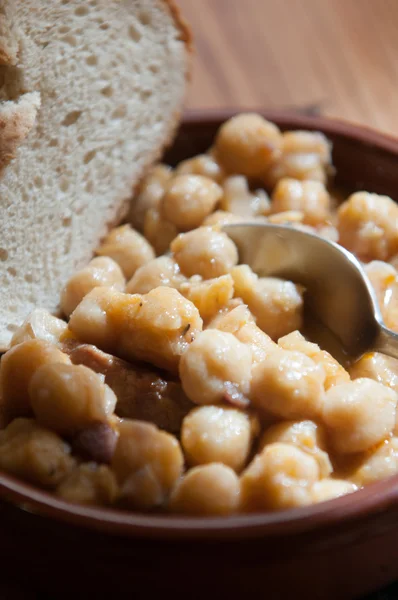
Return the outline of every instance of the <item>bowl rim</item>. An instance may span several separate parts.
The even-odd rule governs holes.
[[[220,517],[199,517],[136,513],[112,508],[93,507],[75,504],[58,498],[50,492],[44,491],[6,474],[0,474],[0,498],[5,499],[24,511],[66,524],[81,526],[91,530],[124,536],[163,540],[220,540],[266,538],[303,533],[320,529],[326,529],[355,520],[368,519],[391,508],[398,508],[398,475],[371,484],[353,493],[315,505],[267,513],[258,513]]]
[[[368,518],[394,506],[398,508],[398,475],[372,484],[353,493],[320,504],[270,513],[260,513],[222,517],[198,517],[134,513],[112,508],[98,508],[73,504],[58,498],[50,492],[43,491],[10,475],[0,473],[0,499],[10,502],[25,511],[67,524],[71,524],[106,533],[151,539],[176,540],[180,539],[201,540],[243,539],[289,535],[331,527],[350,521]],[[258,109],[251,109],[250,112],[258,112],[282,127],[322,131],[327,135],[343,137],[394,155],[398,159],[398,138],[372,129],[341,120],[302,115],[295,112]],[[249,112],[238,108],[220,109],[221,110],[186,111],[180,124],[186,126],[215,125],[240,112]]]
[[[198,125],[202,122],[211,124],[223,121],[239,113],[256,113],[260,114],[270,121],[274,121],[282,128],[289,127],[292,123],[298,131],[301,127],[306,130],[320,130],[331,135],[353,139],[365,144],[377,146],[382,150],[396,154],[398,150],[398,134],[382,132],[370,126],[339,118],[306,114],[289,110],[284,110],[257,108],[244,109],[237,107],[227,107],[229,108],[209,109],[204,110],[188,109],[182,114],[181,125]]]

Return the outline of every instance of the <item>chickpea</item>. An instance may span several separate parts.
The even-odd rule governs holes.
[[[311,225],[318,225],[324,223],[331,217],[331,202],[330,197],[323,183],[319,181],[301,181],[289,178],[284,178],[279,180],[273,192],[272,196],[271,213],[279,213],[285,211],[301,211],[304,216],[304,223]]]
[[[337,229],[334,225],[326,225],[318,227],[318,228],[316,232],[319,236],[324,238],[335,243],[339,243],[339,233]]]
[[[211,179],[200,175],[180,175],[173,178],[170,182],[167,187],[161,203],[161,214],[166,220],[175,225],[178,230],[183,231],[187,231],[199,227],[205,218],[213,211],[223,195],[223,191],[221,187]]]
[[[324,384],[326,390],[333,386],[350,381],[350,375],[327,351],[321,350],[318,345],[307,341],[300,332],[294,331],[278,340],[278,345],[286,350],[299,351],[311,358],[314,362],[322,365],[324,369],[326,376]]]
[[[281,151],[280,155],[276,156],[266,175],[266,182],[271,188],[281,179],[287,177],[300,180],[314,180],[326,183],[328,175],[331,170],[331,144],[327,138],[320,132],[301,131],[288,131],[283,134]]]
[[[318,463],[314,457],[290,444],[274,443],[265,447],[261,453],[256,456],[241,476],[241,509],[246,512],[254,512],[266,510],[278,510],[307,505],[311,503],[311,488],[318,481],[320,476]]]
[[[222,311],[211,323],[211,327],[223,331],[231,333],[235,335],[241,330],[241,328],[248,324],[255,324],[254,318],[248,307],[239,301],[239,303],[231,309],[226,311]]]
[[[53,344],[58,344],[68,336],[68,327],[65,321],[54,316],[44,309],[34,309],[19,328],[15,332],[11,341],[11,347],[26,341],[33,339],[37,339],[47,341]]]
[[[243,301],[239,298],[232,298],[228,303],[221,311],[210,320],[206,327],[208,329],[218,329],[220,324],[220,329],[222,329],[221,325],[227,317],[234,309],[239,307],[243,307],[249,316],[251,322],[254,322],[254,318],[243,303]],[[231,326],[231,332],[235,332],[242,325],[238,324],[238,318]],[[229,331],[228,327],[225,329]]]
[[[233,223],[240,223],[247,220],[241,218],[235,214],[222,210],[217,210],[204,219],[202,226],[206,227],[210,227],[216,230],[220,230],[225,225]]]
[[[31,380],[36,371],[43,365],[57,363],[66,364],[70,364],[70,360],[68,356],[48,341],[33,339],[21,343],[11,348],[1,359],[0,372],[0,404],[2,416],[6,423],[16,417],[32,416],[32,413],[28,391]]]
[[[257,114],[249,113],[237,115],[224,123],[220,128],[216,136],[214,148],[217,159],[228,173],[239,173],[248,177],[258,178],[264,174],[271,163],[280,154],[282,143],[282,135],[277,126]]]
[[[395,268],[389,263],[379,260],[374,260],[365,265],[364,269],[373,287],[377,297],[381,310],[387,306],[393,291],[392,287],[396,286],[397,272]]]
[[[175,171],[175,175],[184,175],[191,174],[204,176],[211,179],[220,185],[225,177],[223,170],[214,157],[209,154],[202,154],[180,162]]]
[[[121,487],[121,496],[127,504],[135,508],[149,508],[163,504],[182,473],[184,460],[178,441],[173,435],[166,433],[149,423],[131,420],[123,420],[119,426],[119,438],[112,461],[111,466]]]
[[[54,364],[46,364],[37,370],[31,380],[29,388],[32,408],[37,419],[40,424],[53,430],[61,435],[70,436],[77,432],[86,428],[95,423],[107,421],[114,411],[117,399],[113,392],[102,380],[100,376],[90,369],[82,365]]]
[[[164,192],[165,186],[172,176],[172,171],[169,166],[161,164],[156,164],[149,172],[140,185],[137,196],[134,201],[131,208],[130,217],[132,224],[141,231],[143,231],[146,214],[152,209],[157,209],[163,196]]]
[[[211,320],[208,326],[209,329],[217,329],[220,331],[225,331],[236,335],[244,325],[255,323],[254,318],[247,306],[239,301],[237,305],[230,308],[230,303],[217,315]],[[231,302],[236,302],[236,298]]]
[[[179,373],[183,389],[185,393],[191,401],[197,404],[215,404],[226,401],[243,406],[247,404],[246,397],[249,391],[251,373],[252,357],[250,349],[235,338],[232,334],[213,330],[204,330],[192,343],[181,357]]]
[[[324,400],[324,389],[325,373],[323,367],[302,353],[283,350],[277,350],[269,355],[267,359],[253,367],[250,398],[253,406],[267,413],[287,419],[294,419],[317,418],[321,413]]]
[[[122,294],[106,288],[98,288],[85,297],[72,316],[69,324],[70,328],[81,341],[93,344],[103,350],[129,360],[142,360],[176,373],[181,356],[202,328],[202,321],[195,306],[176,290],[168,287],[158,287],[143,295]]]
[[[173,491],[169,505],[170,510],[177,513],[185,513],[193,515],[227,515],[236,512],[239,506],[239,498],[240,492],[239,479],[233,470],[224,464],[214,463],[195,467],[188,471],[186,475],[179,481]]]
[[[312,358],[320,351],[320,347],[316,344],[308,341],[299,331],[296,330],[278,339],[278,346],[286,350],[294,351],[298,351],[303,353]]]
[[[283,225],[289,226],[295,229],[314,235],[319,235],[318,230],[314,227],[303,223],[304,219],[304,214],[298,211],[287,211],[278,213],[267,216],[267,222],[272,224]]]
[[[253,217],[268,214],[270,210],[270,201],[268,196],[265,191],[260,189],[253,193],[250,192],[246,177],[240,176],[231,176],[226,179],[223,185],[224,193],[221,203],[221,207],[224,211],[228,211],[241,217]]]
[[[326,478],[315,483],[312,487],[311,491],[312,503],[318,503],[340,497],[347,494],[352,493],[358,489],[356,485],[350,482],[343,480]]]
[[[179,266],[171,257],[165,256],[161,256],[149,262],[138,269],[132,278],[128,283],[125,291],[130,294],[145,294],[157,287],[164,286],[179,289],[182,283],[187,281],[185,277],[181,274]]]
[[[391,265],[382,261],[373,261],[365,266],[365,271],[375,291],[381,312],[386,326],[398,332],[398,275],[396,269]]]
[[[125,279],[119,265],[112,259],[104,256],[95,258],[83,269],[75,274],[71,277],[62,291],[61,296],[61,309],[68,318],[84,297],[93,289],[100,286],[112,287],[120,291],[124,290],[125,284]]]
[[[240,298],[246,303],[256,319],[257,325],[274,340],[296,329],[300,329],[303,321],[303,302],[302,291],[292,282],[270,277],[260,278],[246,265],[241,265],[232,269],[231,274],[234,281],[235,291],[235,296]]]
[[[114,353],[117,345],[117,341],[120,334],[120,327],[121,315],[126,311],[125,304],[131,304],[133,308],[139,301],[138,297],[120,293],[113,288],[103,287],[99,287],[93,289],[90,293],[85,296],[70,317],[69,328],[74,335],[82,342],[93,344],[106,352]]]
[[[252,352],[252,356],[253,364],[261,362],[266,359],[271,353],[275,351],[276,345],[269,336],[262,331],[255,323],[247,323],[240,328],[235,334],[238,340],[248,345]]]
[[[42,427],[32,419],[17,418],[0,433],[0,469],[34,484],[47,488],[55,488],[73,469],[76,461],[71,457],[69,446],[59,437],[54,433]]]
[[[181,285],[179,291],[196,306],[199,311],[201,318],[205,321],[207,321],[216,315],[221,310],[225,307],[232,298],[234,293],[233,280],[229,274],[217,278],[203,281],[201,280],[197,281],[191,280]]]
[[[398,437],[392,437],[384,440],[377,446],[369,452],[365,454],[361,461],[352,472],[348,474],[349,479],[355,484],[360,487],[365,486],[377,481],[391,477],[398,473]]]
[[[304,213],[298,210],[287,210],[282,212],[277,212],[268,216],[268,222],[272,224],[282,225],[301,226],[303,222],[305,217]],[[311,227],[308,227],[308,232],[314,233]]]
[[[352,379],[355,380],[359,378],[370,378],[390,388],[396,392],[398,392],[398,360],[388,357],[384,354],[371,352],[364,355],[350,367],[350,374]]]
[[[104,506],[112,504],[117,499],[118,493],[118,486],[114,475],[108,466],[94,463],[86,463],[80,465],[70,473],[68,477],[62,481],[55,493],[64,500],[78,504]]]
[[[225,233],[215,231],[207,227],[201,227],[188,233],[181,234],[172,242],[171,247],[175,259],[179,265],[182,273],[188,277],[197,274],[201,276],[205,279],[211,279],[228,273],[238,261],[238,252],[236,246]]]
[[[212,325],[216,329],[234,334],[239,341],[249,346],[252,352],[252,359],[254,363],[260,362],[266,358],[273,351],[278,348],[268,335],[261,330],[255,323],[253,317],[248,309],[246,305],[240,305],[229,312],[220,316]]]
[[[357,255],[360,260],[367,262],[375,259],[386,261],[398,252],[398,206],[390,197],[364,192],[358,192],[351,195],[338,209],[338,219],[339,243]]]
[[[210,227],[216,231],[221,231],[225,224],[226,225],[236,223],[245,223],[243,224],[252,223],[264,223],[268,222],[268,218],[263,215],[247,217],[239,216],[235,214],[221,210],[218,210],[210,215],[203,221],[202,226],[205,227]]]
[[[129,356],[148,361],[162,368],[177,372],[180,358],[197,335],[202,330],[202,321],[196,308],[190,301],[185,299],[178,291],[167,287],[159,287],[141,297],[140,306],[135,318],[130,323],[128,329],[122,335],[120,341],[121,347],[125,347]]]
[[[323,366],[326,376],[325,380],[324,385],[326,391],[333,386],[342,384],[350,381],[350,375],[339,362],[334,359],[327,351],[321,350],[311,359]]]
[[[122,489],[122,496],[124,503],[138,509],[147,510],[160,506],[165,502],[166,496],[165,492],[158,478],[151,465],[146,465],[141,468],[133,472],[123,484]]]
[[[394,428],[396,415],[397,395],[394,391],[383,385],[367,378],[360,378],[351,382],[332,387],[326,393],[322,417],[327,428],[331,444],[336,452],[345,454],[346,453],[363,452],[380,442],[390,434]]]
[[[152,247],[142,235],[133,229],[128,224],[115,228],[110,232],[96,252],[98,255],[110,257],[118,264],[127,280],[131,278],[138,268],[155,258],[155,253]]]
[[[144,233],[145,237],[152,245],[155,250],[157,255],[161,255],[169,251],[170,244],[175,239],[178,234],[178,230],[174,224],[164,219],[160,211],[160,206],[159,209],[150,209],[146,215],[144,225]]]
[[[326,167],[330,164],[331,158],[331,151],[332,147],[330,142],[323,133],[319,132],[302,131],[296,130],[294,131],[288,131],[283,134],[283,152],[286,158],[287,154],[292,160],[292,164],[300,161],[298,156],[294,157],[298,160],[293,160],[292,154],[306,154],[308,163],[310,162],[308,154],[314,154],[318,157],[318,161],[322,166]]]
[[[244,466],[250,453],[255,429],[255,424],[248,414],[233,408],[218,406],[202,406],[191,411],[184,419],[181,431],[181,441],[186,458],[190,465],[194,465],[219,462],[224,464],[239,472]]]
[[[297,447],[301,450],[311,455],[317,460],[319,466],[321,477],[327,477],[332,473],[333,467],[326,450],[325,433],[323,427],[312,421],[307,420],[305,421],[289,421],[273,425],[266,430],[261,440],[260,445],[261,449],[270,444],[278,442],[286,444],[291,444]]]

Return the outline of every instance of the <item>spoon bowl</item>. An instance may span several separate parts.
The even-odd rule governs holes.
[[[227,224],[223,229],[235,243],[239,251],[241,262],[247,264],[261,277],[270,276],[279,277],[290,280],[305,287],[305,298],[308,309],[339,341],[348,355],[353,358],[359,357],[367,351],[379,351],[398,359],[398,335],[385,327],[374,290],[361,264],[352,253],[335,243],[314,234],[287,226],[264,223],[258,224]]]

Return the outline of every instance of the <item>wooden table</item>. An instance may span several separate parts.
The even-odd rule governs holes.
[[[176,0],[192,27],[197,51],[194,64],[194,72],[187,103],[188,108],[203,109],[228,107],[247,108],[294,108],[307,111],[314,111],[368,125],[398,136],[398,0]]]

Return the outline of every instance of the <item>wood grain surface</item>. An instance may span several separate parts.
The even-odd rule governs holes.
[[[193,77],[187,101],[187,108],[202,109],[228,107],[249,108],[295,108],[309,112],[313,111],[371,126],[398,136],[398,112],[396,108],[398,92],[398,0],[177,0],[183,14],[191,24],[195,38],[196,52]]]

